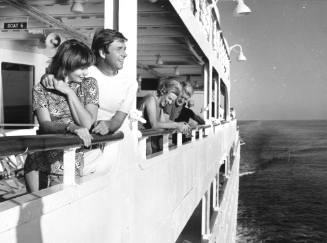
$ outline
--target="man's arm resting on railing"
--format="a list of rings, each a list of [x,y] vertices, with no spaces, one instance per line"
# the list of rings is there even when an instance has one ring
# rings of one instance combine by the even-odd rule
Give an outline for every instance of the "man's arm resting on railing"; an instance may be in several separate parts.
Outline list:
[[[92,130],[93,133],[104,135],[110,133],[116,132],[121,126],[125,119],[127,115],[128,114],[120,111],[117,111],[114,115],[110,120],[101,120],[96,122],[94,127]]]

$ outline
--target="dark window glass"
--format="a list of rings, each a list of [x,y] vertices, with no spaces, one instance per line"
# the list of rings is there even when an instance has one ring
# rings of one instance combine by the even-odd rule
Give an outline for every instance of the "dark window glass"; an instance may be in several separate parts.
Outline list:
[[[141,90],[157,90],[158,85],[159,83],[159,79],[147,78],[143,78],[141,84]]]
[[[220,84],[220,103],[219,105],[220,113],[219,113],[222,119],[226,120],[226,116],[227,102],[227,89],[225,85],[221,79]]]
[[[34,124],[32,109],[32,90],[34,83],[34,66],[21,64],[3,62],[1,66],[3,101],[3,105],[4,123],[7,124],[5,128],[21,128],[30,127],[26,124]]]

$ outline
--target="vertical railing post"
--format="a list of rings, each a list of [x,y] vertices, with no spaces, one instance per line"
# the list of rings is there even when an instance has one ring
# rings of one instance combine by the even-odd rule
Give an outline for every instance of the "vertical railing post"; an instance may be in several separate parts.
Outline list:
[[[209,105],[208,93],[208,88],[209,70],[209,65],[207,62],[203,67],[203,79],[204,85],[203,100],[204,104],[203,109],[203,119],[206,120],[210,117],[208,115],[209,107],[210,103]]]
[[[182,133],[178,132],[177,133],[177,147],[181,146],[182,144]]]
[[[209,117],[207,118],[211,119],[213,111],[212,113],[212,87],[213,71],[213,67],[210,61],[209,60],[208,67],[208,88],[207,86],[208,90],[208,92],[209,98],[208,96],[209,111],[208,109]]]
[[[164,134],[163,137],[163,151],[164,153],[169,151],[169,134]]]
[[[214,110],[215,117],[213,118],[219,119],[218,109],[219,105],[219,92],[218,88],[219,76],[214,80],[214,87],[215,101],[215,105],[214,107],[215,111]]]
[[[217,88],[218,102],[217,106],[218,104],[217,111],[217,117],[219,120],[220,123],[223,119],[221,119],[223,115],[222,113],[221,115],[221,110],[220,108],[222,104],[221,91],[221,83],[220,74],[219,77],[217,85]]]
[[[216,211],[220,210],[219,209],[219,170],[218,168],[218,173],[215,175],[213,183],[213,209]]]
[[[199,139],[203,139],[203,128],[200,128],[199,131]]]
[[[76,147],[74,148],[70,148],[64,149],[63,160],[64,167],[63,178],[63,184],[67,186],[70,185],[74,185],[76,184],[75,179],[75,153],[77,148]]]
[[[140,156],[142,159],[146,159],[146,143],[147,137],[143,137],[139,139],[138,144],[138,149]]]
[[[225,177],[228,178],[229,178],[229,161],[228,156],[226,156],[225,161]]]
[[[204,133],[205,136],[212,135],[214,133],[213,130],[213,125],[211,122],[210,127],[206,127],[204,128],[205,134]]]
[[[191,140],[192,142],[196,140],[196,130],[192,130],[192,135]]]
[[[206,240],[209,239],[210,235],[210,189],[207,191],[206,191],[202,198],[202,221],[201,228],[202,238]]]

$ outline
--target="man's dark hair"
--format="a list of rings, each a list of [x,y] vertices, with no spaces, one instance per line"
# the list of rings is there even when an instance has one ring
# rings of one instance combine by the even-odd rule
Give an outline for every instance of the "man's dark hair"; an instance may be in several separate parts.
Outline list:
[[[127,41],[127,39],[123,34],[118,31],[110,29],[102,29],[98,31],[94,34],[94,35],[92,43],[92,49],[97,59],[99,56],[99,50],[103,50],[106,53],[108,53],[108,49],[110,45],[114,40],[118,40],[123,42],[126,41]]]

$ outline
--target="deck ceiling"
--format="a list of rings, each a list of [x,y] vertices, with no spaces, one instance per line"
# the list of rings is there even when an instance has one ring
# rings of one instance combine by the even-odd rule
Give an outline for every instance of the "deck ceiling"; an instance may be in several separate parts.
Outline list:
[[[91,42],[94,32],[98,28],[103,28],[104,18],[104,0],[88,0],[83,1],[84,12],[80,13],[76,13],[71,11],[73,0],[68,0],[0,0],[0,23],[1,25],[0,44],[5,47],[17,47],[18,50],[26,51],[41,52],[45,52],[44,39],[50,33],[58,33],[64,38],[69,36],[83,41],[89,43]],[[11,23],[14,22],[27,22],[28,29],[12,30],[4,29],[4,23]]]
[[[0,45],[5,48],[10,48],[21,51],[26,51],[42,53],[50,56],[54,53],[45,48],[44,41],[46,37],[49,33],[59,33],[63,38],[73,37],[89,43],[91,42],[94,32],[98,28],[103,28],[104,20],[104,0],[87,0],[83,1],[84,11],[81,13],[76,13],[71,11],[73,0],[0,0]],[[159,0],[154,3],[148,0],[138,0],[138,47],[137,58],[138,74],[145,78],[156,78],[192,76],[202,76],[202,67],[203,61],[199,55],[193,52],[200,53],[196,45],[192,42],[192,38],[174,10],[168,0]],[[4,29],[4,24],[10,22],[28,22],[28,29],[12,30]],[[156,63],[159,55],[163,64]],[[179,75],[175,75],[176,66],[179,71]]]
[[[138,0],[138,53],[137,51],[138,74],[146,78],[158,78],[192,76],[202,76],[203,69],[201,63],[202,62],[197,54],[193,51],[197,52],[196,45],[192,43],[192,39],[187,30],[170,4],[169,1],[160,0],[152,3],[148,0]],[[158,63],[158,59],[159,55],[162,62],[162,64]],[[179,71],[179,75],[176,75],[176,67]]]

